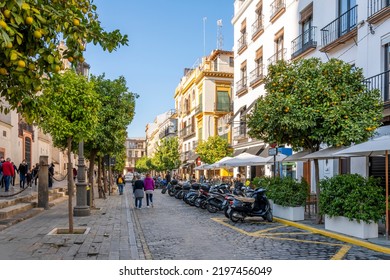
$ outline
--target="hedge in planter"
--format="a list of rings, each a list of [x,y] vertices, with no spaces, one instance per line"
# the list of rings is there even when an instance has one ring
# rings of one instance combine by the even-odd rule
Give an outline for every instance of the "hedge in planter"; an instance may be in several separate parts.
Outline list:
[[[356,219],[358,222],[363,221],[367,223],[378,222],[383,216],[385,212],[385,200],[384,189],[379,184],[379,179],[373,177],[365,178],[358,174],[344,174],[321,180],[320,185],[321,191],[319,203],[321,211],[320,214],[332,217],[341,216],[345,217],[351,220]]]
[[[276,204],[287,207],[293,207],[304,206],[306,201],[309,186],[305,180],[299,182],[296,180],[289,177],[280,178],[278,177],[273,178],[269,177],[263,177],[265,178],[254,179],[254,184],[264,187],[267,191],[267,197],[272,200]]]

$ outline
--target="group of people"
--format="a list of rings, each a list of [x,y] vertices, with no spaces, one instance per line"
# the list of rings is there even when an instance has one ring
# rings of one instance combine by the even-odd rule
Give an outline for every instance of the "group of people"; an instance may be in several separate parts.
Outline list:
[[[150,173],[147,173],[144,179],[141,179],[141,176],[138,174],[134,176],[132,183],[132,188],[133,196],[135,200],[135,209],[142,209],[142,204],[143,199],[146,195],[146,200],[147,208],[154,207],[153,202],[153,194],[155,187],[155,180],[151,177]],[[122,175],[120,174],[117,179],[117,183],[120,196],[123,194],[124,184],[124,180]]]
[[[38,164],[29,170],[27,162],[25,159],[20,163],[19,168],[14,164],[9,157],[5,159],[2,156],[0,159],[0,180],[1,188],[5,188],[5,192],[8,192],[11,184],[14,186],[15,184],[15,180],[16,174],[19,174],[19,182],[20,188],[24,189],[24,188],[31,185],[33,180],[37,185],[37,177],[39,168]]]

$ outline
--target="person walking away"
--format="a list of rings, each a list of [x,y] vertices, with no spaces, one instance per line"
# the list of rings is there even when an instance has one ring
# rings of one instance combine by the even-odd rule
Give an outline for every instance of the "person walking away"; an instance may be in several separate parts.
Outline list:
[[[121,195],[123,195],[124,181],[122,175],[123,174],[119,174],[117,179],[117,183],[116,181],[118,188],[120,196]]]
[[[142,201],[144,196],[144,183],[141,179],[140,175],[136,175],[136,179],[133,186],[133,192],[135,200],[135,209],[141,209],[142,205]]]
[[[2,167],[2,164],[5,162],[4,157],[1,157],[0,160],[0,182],[1,188],[4,188],[5,184],[4,183],[4,179]]]
[[[31,187],[32,183],[32,169],[31,169],[27,172],[26,177],[26,179],[27,187]]]
[[[8,192],[9,190],[10,181],[11,179],[14,175],[14,168],[11,162],[11,159],[9,158],[7,158],[5,162],[2,165],[3,171],[3,175],[5,182],[5,192]]]
[[[16,185],[15,184],[15,180],[17,172],[18,174],[18,169],[14,163],[15,162],[11,162],[14,168],[14,176],[12,178],[12,186]]]
[[[149,208],[150,204],[153,208],[153,194],[155,187],[155,183],[153,179],[149,173],[147,173],[145,178],[144,181],[144,186],[146,197],[147,208]]]
[[[53,184],[54,168],[54,163],[51,163],[48,169],[48,187],[51,188],[52,188]]]
[[[32,178],[34,181],[34,186],[37,186],[38,175],[39,171],[39,163],[37,163],[33,169],[32,174]]]
[[[25,187],[26,177],[28,170],[28,166],[26,160],[24,159],[20,164],[18,170],[19,170],[20,182],[20,188],[24,189]]]
[[[77,169],[73,167],[73,178],[74,182],[76,182],[77,174]]]
[[[169,184],[171,180],[171,176],[169,171],[168,171],[165,177],[166,182],[167,186]]]

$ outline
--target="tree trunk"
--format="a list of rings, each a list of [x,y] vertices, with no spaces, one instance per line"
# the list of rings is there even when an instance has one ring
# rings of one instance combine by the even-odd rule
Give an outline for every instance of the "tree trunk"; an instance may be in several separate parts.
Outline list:
[[[104,157],[102,161],[101,160],[102,171],[103,175],[102,173],[103,177],[102,175],[103,180],[104,192],[107,193],[108,191],[107,178],[106,169],[104,163]]]
[[[317,214],[317,218],[316,220],[317,224],[321,224],[323,223],[322,219],[322,215],[320,213],[320,209],[319,200],[320,196],[319,173],[319,166],[318,159],[314,159],[315,176],[316,192],[316,202]]]
[[[93,181],[94,169],[95,161],[97,153],[97,150],[92,150],[90,155],[89,164],[88,177],[88,181],[90,185],[90,199],[89,204],[92,209],[93,206],[93,208],[95,207],[94,200],[94,179]]]
[[[74,229],[73,218],[73,208],[72,204],[73,196],[74,183],[73,178],[73,170],[71,158],[72,139],[70,136],[67,140],[67,144],[68,162],[68,202],[69,222],[69,234],[73,234]]]

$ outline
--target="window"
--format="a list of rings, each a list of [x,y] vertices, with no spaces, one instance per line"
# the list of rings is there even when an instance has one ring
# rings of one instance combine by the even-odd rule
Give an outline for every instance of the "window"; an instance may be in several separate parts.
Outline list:
[[[26,159],[26,161],[29,167],[33,166],[31,164],[31,138],[27,137],[25,139],[25,143],[24,147],[25,147],[24,159]]]
[[[218,61],[216,58],[213,62],[213,65],[214,71],[218,71]]]
[[[253,24],[252,25],[252,39],[255,40],[261,35],[261,31],[264,29],[263,26],[263,17],[262,12],[263,8],[262,5],[262,1],[258,1],[260,2],[256,5],[255,16],[255,20]]]
[[[234,67],[234,58],[233,57],[229,57],[229,65],[230,67]]]
[[[139,155],[138,151],[134,151],[135,158],[138,158],[138,153]]]
[[[310,3],[306,8],[301,11],[300,16],[301,33],[303,36],[302,40],[303,44],[304,45],[311,41],[314,38],[311,38],[311,34],[310,30],[312,26],[313,18],[313,3]]]
[[[132,151],[128,151],[130,152],[128,153],[130,158],[132,157]]]
[[[351,9],[356,6],[356,0],[339,0],[339,16],[341,17],[339,23],[340,32],[340,36],[350,31],[352,27],[356,26],[356,11],[352,12]]]
[[[284,59],[284,31],[282,28],[282,30],[278,32],[275,36],[275,42],[274,40],[275,50],[275,56],[274,61],[276,61]]]
[[[218,111],[229,112],[230,108],[230,101],[229,92],[227,91],[217,91],[217,99],[216,110]]]
[[[255,62],[256,72],[257,77],[262,76],[263,68],[263,47],[260,47],[256,52]]]

